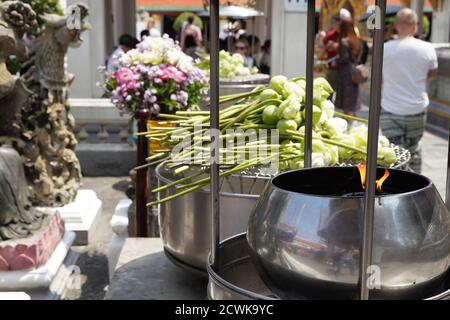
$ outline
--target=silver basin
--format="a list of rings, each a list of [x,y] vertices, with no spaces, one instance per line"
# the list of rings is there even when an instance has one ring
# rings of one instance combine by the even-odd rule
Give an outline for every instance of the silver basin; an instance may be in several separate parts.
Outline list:
[[[248,244],[245,234],[240,234],[224,241],[220,245],[219,250],[220,256],[218,270],[214,270],[210,263],[208,266],[209,282],[208,287],[208,298],[211,300],[270,300],[279,299],[264,283],[258,273],[255,265],[249,255]],[[426,298],[426,300],[446,300],[450,299],[450,273],[448,273],[445,280],[441,284],[440,288],[436,290],[435,295]],[[305,301],[312,298],[304,296]],[[321,298],[316,296],[315,298]]]
[[[206,273],[206,265],[207,257],[211,244],[211,231],[212,227],[211,220],[210,193],[209,188],[204,188],[168,202],[161,205],[159,209],[160,233],[165,249],[172,261],[188,270]],[[220,205],[221,214],[220,227],[220,236],[222,240],[244,232],[247,227],[249,217],[260,195],[269,179],[262,177],[244,176],[230,176],[221,181]],[[163,163],[157,167],[156,174],[160,185],[165,185],[183,177],[181,176],[174,177],[172,171],[166,169]],[[177,192],[173,187],[160,193],[160,197],[164,198]],[[189,171],[188,176],[196,171]],[[205,178],[202,176],[197,179]]]
[[[253,260],[266,284],[280,297],[286,299],[300,299],[306,296],[311,298],[352,299],[357,298],[357,285],[359,270],[360,225],[364,204],[361,185],[356,168],[344,168],[334,167],[287,172],[276,177],[268,185],[250,219],[247,236]],[[434,186],[427,178],[413,173],[391,169],[391,175],[382,187],[388,194],[377,196],[375,208],[374,242],[372,264],[380,269],[380,288],[371,291],[371,298],[420,299],[434,295],[442,284],[442,280],[450,265],[450,214]],[[384,170],[379,170],[380,177]]]

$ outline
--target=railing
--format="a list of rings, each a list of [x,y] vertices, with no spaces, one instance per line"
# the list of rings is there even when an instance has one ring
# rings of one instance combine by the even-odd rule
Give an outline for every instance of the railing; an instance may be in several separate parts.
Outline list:
[[[112,143],[116,144],[118,143],[132,145],[132,123],[129,122],[129,116],[121,116],[116,108],[106,99],[70,99],[69,102],[71,106],[71,112],[74,117],[76,122],[75,133],[78,140],[79,144],[88,143],[97,143],[101,144]]]
[[[130,170],[136,166],[136,149],[133,139],[133,122],[130,122],[130,116],[126,115],[122,117],[116,108],[106,99],[70,99],[71,111],[76,123],[74,131],[79,144],[77,147],[76,152],[82,167],[83,176],[128,176]]]

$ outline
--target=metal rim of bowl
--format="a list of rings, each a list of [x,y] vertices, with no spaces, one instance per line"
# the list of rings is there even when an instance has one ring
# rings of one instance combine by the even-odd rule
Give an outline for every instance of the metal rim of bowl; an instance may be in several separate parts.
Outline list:
[[[203,278],[207,278],[208,274],[206,269],[201,269],[186,263],[176,257],[165,248],[164,247],[164,252],[167,258],[174,264],[180,268],[181,268],[191,273]]]
[[[276,178],[293,173],[299,171],[315,171],[322,170],[326,168],[349,168],[347,167],[320,167],[316,168],[312,168],[296,170],[286,171],[281,173],[269,181],[271,185],[274,189],[290,194],[299,194],[310,197],[321,198],[342,198],[342,196],[324,195],[310,194],[292,191],[282,188],[274,184],[273,181]],[[377,198],[387,198],[395,196],[396,197],[401,197],[411,195],[425,190],[435,186],[431,180],[427,177],[416,173],[393,168],[389,168],[389,171],[401,172],[405,172],[409,174],[418,176],[422,178],[427,182],[426,186],[416,190],[402,193],[400,194],[393,194],[381,195],[375,197]],[[359,196],[358,198],[364,198],[364,196]]]
[[[255,300],[279,300],[281,299],[274,298],[239,287],[227,281],[220,276],[213,268],[211,264],[211,253],[208,254],[207,270],[209,277],[210,281],[214,281],[214,284],[246,297]],[[431,297],[425,298],[421,300],[442,300],[450,297],[450,287],[447,290],[440,293]],[[235,236],[229,238],[220,242],[219,250],[229,242],[231,241],[235,241],[243,237],[246,237],[246,233],[242,233]],[[209,288],[211,284],[208,284],[208,297],[209,295]],[[448,272],[450,277],[450,269]]]
[[[210,281],[212,279],[217,286],[223,287],[253,300],[280,300],[275,298],[274,298],[239,287],[229,282],[224,279],[217,273],[215,271],[212,266],[211,259],[211,253],[208,254],[208,262],[206,266]],[[246,233],[242,233],[224,240],[220,242],[219,250],[230,241],[234,241],[240,239],[241,237],[245,237]]]

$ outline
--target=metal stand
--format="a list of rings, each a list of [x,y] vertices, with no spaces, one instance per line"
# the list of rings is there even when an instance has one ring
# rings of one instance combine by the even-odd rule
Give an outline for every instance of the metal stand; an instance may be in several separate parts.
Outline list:
[[[313,107],[314,75],[314,67],[315,23],[315,0],[308,1],[307,26],[307,50],[306,73],[306,106],[305,121],[304,158],[304,167],[308,168],[312,167],[312,138],[313,116]]]
[[[384,49],[384,39],[386,7],[386,0],[377,0],[376,5],[379,9],[380,16],[375,17],[384,23],[380,23],[381,28],[375,30],[374,41],[370,98],[370,105],[367,148],[367,162],[365,200],[363,222],[363,229],[360,260],[360,300],[369,300],[369,296],[368,277],[369,279],[368,269],[371,265],[372,258],[373,236],[374,214],[375,199],[377,171],[377,158],[379,130],[379,123],[381,104],[382,73]]]
[[[136,237],[148,237],[148,219],[147,196],[149,187],[148,178],[148,172],[147,167],[143,169],[137,170],[136,175],[135,201],[136,205],[135,220]],[[142,104],[135,114],[135,118],[137,122],[138,133],[147,131],[147,123],[150,118],[150,112],[146,104]],[[139,135],[137,143],[137,167],[143,166],[147,163],[146,159],[148,155],[148,142],[145,136]]]
[[[212,140],[211,145],[211,191],[212,237],[211,258],[213,267],[215,270],[219,262],[220,223],[220,183],[219,168],[220,156],[219,125],[219,0],[211,0],[210,3],[210,86],[210,95],[211,115],[210,119],[211,137]]]
[[[380,23],[381,29],[375,30],[373,58],[373,69],[371,83],[371,89],[367,157],[367,169],[366,178],[367,184],[365,198],[363,229],[363,234],[361,248],[360,275],[360,299],[365,300],[369,299],[368,275],[366,271],[371,264],[372,252],[373,229],[375,198],[375,186],[377,170],[377,152],[381,95],[384,36],[384,23]],[[212,130],[211,156],[212,160],[211,171],[211,193],[212,215],[213,221],[211,259],[212,268],[216,271],[219,266],[219,232],[220,228],[219,221],[220,214],[219,209],[219,150],[220,144],[218,139],[219,131],[219,42],[219,0],[211,0],[210,11],[211,71],[211,121],[210,126]],[[305,134],[305,168],[311,167],[312,141],[313,89],[314,46],[315,26],[315,0],[309,0],[308,6],[307,57],[306,113]],[[375,18],[384,22],[386,13],[386,0],[376,0],[380,15]],[[447,185],[447,197],[449,192],[449,188]]]
[[[450,129],[449,131],[449,139],[448,154],[448,158],[447,175],[446,194],[446,205],[449,209],[450,211]]]

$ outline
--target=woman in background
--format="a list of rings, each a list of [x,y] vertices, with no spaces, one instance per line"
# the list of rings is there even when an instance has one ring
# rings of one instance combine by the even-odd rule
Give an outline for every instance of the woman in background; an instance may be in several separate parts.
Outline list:
[[[199,27],[195,25],[195,21],[193,16],[189,16],[187,25],[183,28],[181,36],[181,46],[183,51],[188,55],[194,58],[198,58],[196,54],[202,45],[202,35],[201,31]]]
[[[338,79],[337,86],[336,99],[335,103],[336,107],[343,110],[345,114],[354,115],[361,109],[361,105],[359,93],[359,84],[352,81],[352,66],[361,63],[363,51],[363,43],[356,34],[353,21],[349,20],[340,22],[340,29],[338,53],[337,66]]]
[[[271,69],[271,40],[269,39],[270,40],[266,40],[262,48],[263,53],[260,62],[260,71],[261,73],[270,75]]]

